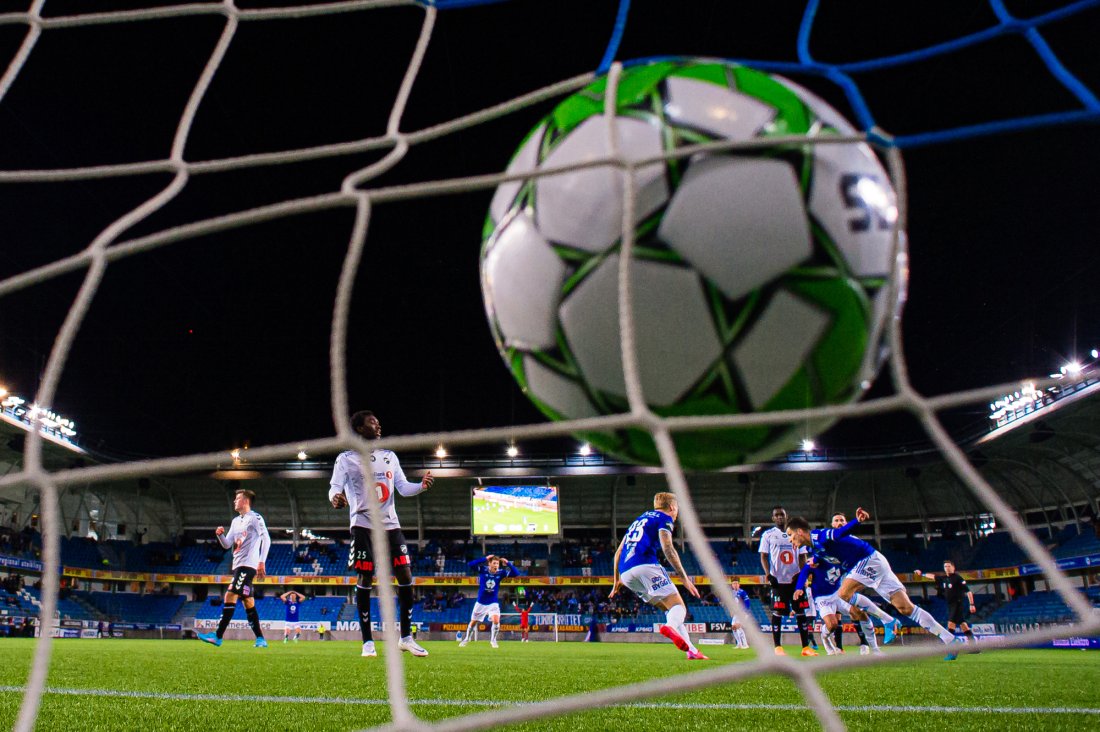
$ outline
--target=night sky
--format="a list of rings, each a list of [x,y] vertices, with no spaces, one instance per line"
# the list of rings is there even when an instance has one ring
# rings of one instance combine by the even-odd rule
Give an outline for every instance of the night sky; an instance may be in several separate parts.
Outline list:
[[[354,217],[351,208],[288,218],[182,242],[111,264],[71,353],[54,407],[77,421],[84,445],[118,455],[169,455],[331,436],[328,347],[335,287]],[[932,394],[1044,374],[1100,345],[1100,276],[1097,126],[1074,125],[909,149],[911,279],[903,329],[916,388]],[[348,345],[350,406],[378,412],[388,434],[542,422],[500,361],[485,320],[478,275],[480,236],[492,190],[375,206],[356,290]],[[218,15],[45,31],[7,96],[0,101],[0,171],[166,159],[180,112],[226,21]],[[401,7],[291,21],[243,22],[197,116],[185,153],[190,162],[380,136],[420,28],[422,9]],[[596,68],[612,31],[617,4],[608,0],[531,2],[441,11],[401,129],[413,132]],[[1081,107],[1016,35],[915,65],[856,75],[881,128],[898,135]],[[170,176],[161,174],[66,183],[0,184],[0,279],[82,250],[109,223],[163,188]],[[659,2],[634,2],[618,59],[671,54],[794,61],[801,9],[795,3]],[[985,2],[893,2],[887,18],[877,3],[848,1],[823,7],[810,45],[817,59],[842,62],[907,51],[990,27],[996,20]],[[178,198],[121,237],[129,239],[181,223],[338,189],[343,176],[381,157],[376,153],[193,177]],[[53,340],[84,272],[69,274],[0,298],[0,383],[28,397],[35,391]],[[558,100],[552,100],[469,130],[414,147],[401,164],[369,185],[376,187],[502,171],[522,137]],[[1043,28],[1043,34],[1069,70],[1098,93],[1100,72],[1093,45],[1100,29],[1100,6]],[[919,438],[910,417],[842,424],[818,441],[831,447],[900,443]],[[47,1],[46,16],[169,3]],[[25,25],[0,25],[0,64],[7,65],[24,37]],[[820,77],[791,75],[847,112],[842,92]],[[1008,9],[1025,16],[1066,4],[1016,1]],[[982,422],[986,409],[981,405],[952,418],[953,427]],[[27,1],[0,0],[0,13],[24,10]],[[872,393],[890,393],[885,376]],[[468,451],[497,452],[502,446],[488,445]]]

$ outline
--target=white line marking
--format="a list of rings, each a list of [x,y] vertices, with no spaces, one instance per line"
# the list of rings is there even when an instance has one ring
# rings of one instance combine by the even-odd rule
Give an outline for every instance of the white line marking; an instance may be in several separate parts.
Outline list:
[[[95,689],[48,687],[44,693],[59,695],[168,700],[177,701],[258,702],[302,704],[324,704],[388,706],[389,702],[384,699],[258,695],[195,694]],[[1100,708],[1078,707],[1027,707],[876,705],[841,705],[836,707],[837,711],[858,712],[871,712],[1019,714],[1077,714],[1100,715]],[[687,703],[631,702],[611,706],[619,708],[686,710],[726,710],[811,711],[803,704],[733,703]],[[529,701],[439,699],[410,699],[410,704],[421,706],[465,706],[496,707],[536,703]],[[23,686],[0,686],[0,693],[23,693]]]

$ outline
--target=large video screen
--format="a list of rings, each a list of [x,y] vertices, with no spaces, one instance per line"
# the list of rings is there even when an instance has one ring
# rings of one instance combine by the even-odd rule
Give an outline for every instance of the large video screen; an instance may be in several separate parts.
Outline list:
[[[512,535],[535,536],[556,535],[560,533],[558,506],[558,490],[556,486],[536,485],[511,485],[507,486],[477,485],[472,490],[472,531],[473,535],[492,536]]]

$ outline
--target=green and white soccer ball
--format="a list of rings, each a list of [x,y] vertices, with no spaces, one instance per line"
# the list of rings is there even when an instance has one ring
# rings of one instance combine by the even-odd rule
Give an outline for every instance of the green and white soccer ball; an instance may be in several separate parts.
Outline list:
[[[886,172],[868,145],[799,143],[693,155],[645,165],[635,170],[635,248],[630,266],[641,385],[649,407],[661,416],[736,414],[846,403],[861,395],[881,362],[884,319],[898,312],[900,299],[886,303],[891,276],[904,277],[903,249],[895,256],[896,199]],[[481,265],[483,296],[492,333],[509,369],[534,405],[554,420],[628,412],[617,307],[625,172],[610,165],[503,183],[494,195],[484,232]],[[854,128],[824,101],[790,81],[737,65],[705,60],[642,64],[625,70],[620,79],[615,124],[621,156],[632,161],[654,158],[682,146],[724,140],[742,141],[788,135],[822,137],[851,134]],[[609,157],[609,119],[603,114],[607,78],[601,78],[557,106],[523,141],[507,169],[512,175]],[[674,434],[678,455],[687,468],[707,469],[765,459],[793,448],[800,439],[827,427],[828,419],[808,424],[731,428]],[[653,441],[643,429],[582,435],[605,452],[645,464],[659,461]]]

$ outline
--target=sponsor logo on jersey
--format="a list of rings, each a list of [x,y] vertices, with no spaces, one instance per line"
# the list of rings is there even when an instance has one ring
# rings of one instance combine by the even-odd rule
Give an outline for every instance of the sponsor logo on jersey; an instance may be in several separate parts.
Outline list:
[[[657,590],[663,588],[669,585],[670,581],[667,577],[661,576],[654,576],[651,580],[651,590]]]

